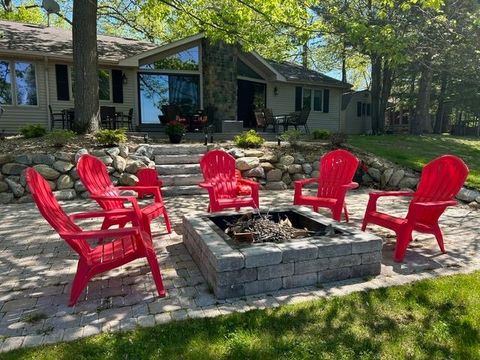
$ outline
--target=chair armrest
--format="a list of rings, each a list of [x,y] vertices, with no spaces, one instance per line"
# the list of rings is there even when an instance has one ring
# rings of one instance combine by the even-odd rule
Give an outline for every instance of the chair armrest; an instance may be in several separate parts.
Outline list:
[[[213,188],[213,184],[204,182],[202,182],[198,184],[200,187],[205,188]]]
[[[67,233],[59,233],[60,236],[65,239],[96,239],[117,238],[125,236],[130,236],[140,234],[140,227],[132,227],[130,228],[113,229],[103,230],[95,230]]]
[[[415,194],[415,192],[405,191],[391,191],[387,192],[373,192],[369,193],[370,198],[375,198],[387,196],[414,196]]]
[[[129,215],[134,214],[134,210],[132,209],[113,209],[115,210],[99,211],[85,212],[72,214],[68,217],[73,221],[74,221],[78,219],[83,219],[101,217],[120,215]]]
[[[161,200],[160,192],[158,187],[156,186],[120,186],[115,188],[122,191],[134,191],[138,193],[138,191],[143,191],[144,193],[148,193],[154,195],[155,199],[156,202],[160,202]]]
[[[343,185],[342,187],[346,188],[347,189],[355,189],[359,187],[359,184],[355,182],[351,182],[350,184]]]
[[[317,182],[318,184],[319,179],[317,178],[306,178],[308,179],[303,179],[294,181],[295,184],[300,184],[302,186],[308,184]]]
[[[238,179],[237,182],[240,182],[238,183],[248,185],[254,187],[259,187],[260,184],[254,181],[247,179],[241,178],[243,179]]]
[[[132,207],[135,211],[139,220],[141,217],[141,211],[137,201],[137,198],[132,196],[121,196],[114,195],[116,196],[100,195],[90,195],[90,198],[97,201],[100,200],[115,201],[130,202],[132,205]]]
[[[440,201],[424,202],[420,202],[412,204],[412,206],[417,207],[432,208],[436,207],[440,207],[455,206],[458,204],[457,201],[453,200],[448,200],[444,201]]]

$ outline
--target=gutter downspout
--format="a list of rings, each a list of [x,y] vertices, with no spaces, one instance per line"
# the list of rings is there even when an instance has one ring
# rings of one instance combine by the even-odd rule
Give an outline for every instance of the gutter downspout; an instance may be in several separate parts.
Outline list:
[[[50,113],[49,108],[50,110],[50,101],[49,82],[49,76],[48,63],[48,59],[45,55],[44,60],[45,72],[44,70],[45,76],[46,96],[46,100],[47,104],[46,108],[48,129],[49,131],[52,127]]]

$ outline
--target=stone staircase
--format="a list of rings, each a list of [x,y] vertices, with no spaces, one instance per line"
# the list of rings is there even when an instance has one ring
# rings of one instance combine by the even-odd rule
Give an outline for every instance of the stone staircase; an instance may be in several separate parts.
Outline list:
[[[181,195],[206,194],[205,190],[201,189],[198,185],[203,179],[199,164],[200,157],[208,150],[206,146],[199,144],[169,145],[151,145],[153,152],[156,169],[163,182],[162,193],[165,196]]]

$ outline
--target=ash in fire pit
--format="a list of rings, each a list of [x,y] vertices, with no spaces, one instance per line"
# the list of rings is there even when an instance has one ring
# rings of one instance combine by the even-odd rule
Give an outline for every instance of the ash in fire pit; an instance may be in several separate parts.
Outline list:
[[[275,216],[268,213],[264,215],[260,213],[254,214],[248,213],[241,216],[232,223],[225,219],[226,227],[225,231],[231,238],[240,242],[255,243],[269,242],[280,243],[289,241],[293,239],[303,238],[312,236],[321,235],[331,236],[335,234],[333,227],[329,224],[326,228],[319,231],[312,231],[306,228],[308,227],[300,228],[294,226],[287,213],[275,213]]]

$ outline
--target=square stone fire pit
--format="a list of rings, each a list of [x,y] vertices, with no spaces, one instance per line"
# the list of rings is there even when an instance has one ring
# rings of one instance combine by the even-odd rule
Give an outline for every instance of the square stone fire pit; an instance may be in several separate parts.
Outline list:
[[[225,220],[231,220],[251,211],[246,209],[240,212],[223,212],[211,214],[183,216],[184,231],[183,236],[184,244],[209,284],[217,298],[222,299],[271,292],[281,289],[315,285],[332,281],[376,275],[380,273],[382,253],[382,239],[372,234],[362,232],[348,225],[340,224],[305,207],[283,207],[268,210],[269,215],[287,214],[296,227],[308,229],[320,233],[329,225],[333,226],[335,234],[308,237],[281,243],[257,243],[251,244],[239,243],[225,234]],[[264,215],[267,210],[261,210]]]

